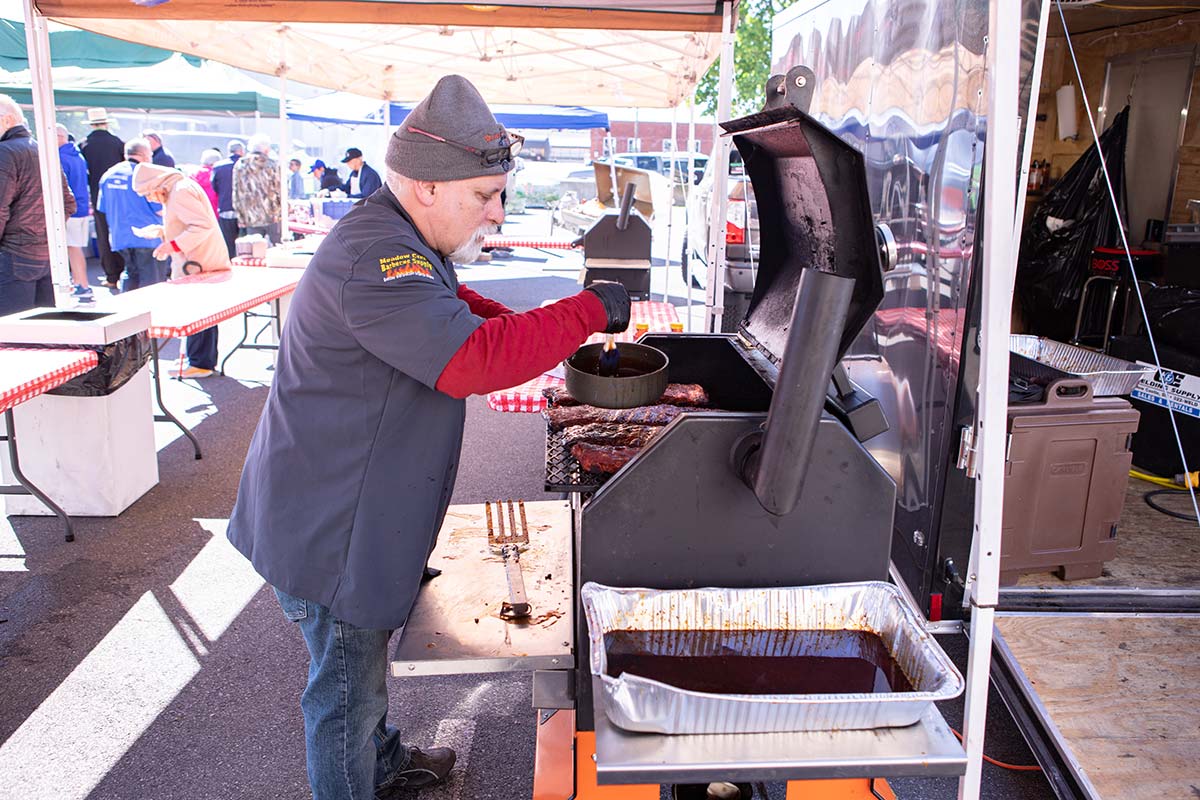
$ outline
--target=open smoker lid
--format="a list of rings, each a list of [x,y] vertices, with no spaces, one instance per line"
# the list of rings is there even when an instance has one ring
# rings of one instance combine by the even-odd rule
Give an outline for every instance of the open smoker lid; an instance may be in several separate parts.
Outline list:
[[[759,217],[760,257],[753,295],[740,331],[776,363],[783,357],[802,268],[810,268],[856,279],[845,329],[828,333],[840,337],[838,357],[842,358],[883,298],[883,275],[870,205],[863,156],[814,119],[794,107],[767,110],[721,124],[732,134],[754,188]]]

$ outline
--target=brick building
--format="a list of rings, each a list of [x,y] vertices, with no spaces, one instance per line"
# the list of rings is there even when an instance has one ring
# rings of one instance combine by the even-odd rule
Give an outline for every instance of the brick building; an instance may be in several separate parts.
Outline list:
[[[610,117],[611,134],[616,140],[616,152],[657,152],[671,149],[671,122],[616,120]],[[695,139],[691,149],[701,153],[711,153],[713,132],[711,122],[701,124],[698,120],[695,126]],[[604,139],[607,132],[602,129],[593,129],[591,135],[592,158],[600,158],[604,152]],[[675,151],[688,151],[688,125],[685,117],[678,122]]]

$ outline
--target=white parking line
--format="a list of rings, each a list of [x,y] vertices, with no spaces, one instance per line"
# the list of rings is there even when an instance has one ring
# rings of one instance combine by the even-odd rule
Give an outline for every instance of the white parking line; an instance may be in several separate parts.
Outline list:
[[[451,747],[457,754],[456,766],[445,783],[430,788],[421,792],[421,800],[460,800],[466,780],[466,770],[469,764],[469,757],[475,731],[475,721],[468,719],[445,719],[438,724],[434,744],[441,747]]]

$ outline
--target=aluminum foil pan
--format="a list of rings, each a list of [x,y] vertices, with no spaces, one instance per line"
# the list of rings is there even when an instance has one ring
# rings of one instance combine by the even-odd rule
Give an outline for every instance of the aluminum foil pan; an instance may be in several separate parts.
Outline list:
[[[1154,369],[1088,349],[1033,335],[1011,334],[1010,339],[1010,351],[1070,375],[1088,380],[1092,385],[1094,397],[1128,395],[1144,377],[1150,376]],[[1019,375],[1028,379],[1037,379],[1039,375]],[[1057,376],[1047,375],[1042,377],[1052,380]]]
[[[641,588],[611,588],[588,581],[580,591],[589,633],[591,673],[598,678],[603,692],[595,699],[615,725],[627,730],[673,734],[741,733],[864,729],[907,726],[916,723],[931,703],[957,697],[965,686],[961,675],[894,586],[884,581],[765,589],[708,588],[666,591]],[[913,686],[913,692],[865,694],[713,694],[686,690],[626,673],[618,677],[608,676],[604,634],[619,630],[865,630],[877,633]]]

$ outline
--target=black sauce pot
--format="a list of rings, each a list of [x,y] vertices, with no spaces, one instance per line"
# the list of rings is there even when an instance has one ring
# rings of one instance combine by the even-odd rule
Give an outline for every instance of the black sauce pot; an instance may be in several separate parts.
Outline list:
[[[654,404],[660,399],[668,384],[668,358],[663,352],[655,348],[634,343],[619,343],[619,373],[617,377],[602,377],[598,374],[602,343],[584,345],[564,362],[567,391],[580,403],[605,408],[621,409]]]

